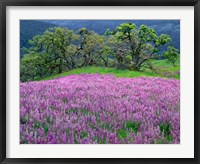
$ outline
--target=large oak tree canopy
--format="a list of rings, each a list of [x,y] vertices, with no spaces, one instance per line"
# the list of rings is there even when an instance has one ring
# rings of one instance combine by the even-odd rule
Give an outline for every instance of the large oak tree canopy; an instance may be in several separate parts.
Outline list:
[[[113,33],[119,41],[127,41],[126,47],[127,46],[131,52],[131,57],[132,69],[136,70],[140,70],[141,66],[146,62],[154,57],[153,55],[158,52],[159,52],[159,47],[166,44],[170,42],[171,40],[170,36],[165,34],[162,34],[158,37],[155,30],[144,25],[141,25],[139,29],[137,31],[136,25],[132,23],[124,23],[117,27],[114,33]]]

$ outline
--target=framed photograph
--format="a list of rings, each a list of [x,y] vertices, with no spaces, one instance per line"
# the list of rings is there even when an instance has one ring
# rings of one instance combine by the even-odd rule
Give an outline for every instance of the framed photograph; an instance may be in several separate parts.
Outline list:
[[[88,162],[99,163],[115,162],[120,163],[178,163],[199,164],[199,127],[198,78],[199,68],[198,64],[199,46],[199,12],[200,2],[189,0],[165,0],[161,1],[153,0],[135,0],[115,1],[67,0],[60,1],[50,0],[44,1],[7,0],[1,2],[1,54],[0,58],[1,100],[0,147],[1,163],[84,163]]]

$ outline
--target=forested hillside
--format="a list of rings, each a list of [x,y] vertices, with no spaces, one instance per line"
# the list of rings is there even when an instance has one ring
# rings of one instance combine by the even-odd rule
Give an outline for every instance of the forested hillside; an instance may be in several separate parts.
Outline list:
[[[20,23],[20,48],[24,47],[29,48],[28,40],[32,39],[35,35],[41,35],[44,31],[50,27],[66,27],[71,30],[75,31],[85,26],[88,30],[92,30],[101,35],[108,29],[113,30],[122,23],[125,22],[131,22],[135,24],[139,27],[140,25],[144,24],[154,29],[157,33],[159,35],[163,33],[170,35],[172,39],[173,46],[178,49],[180,49],[180,21],[178,20],[21,20]],[[23,52],[21,50],[21,57],[23,56]],[[162,48],[166,50],[166,47]]]

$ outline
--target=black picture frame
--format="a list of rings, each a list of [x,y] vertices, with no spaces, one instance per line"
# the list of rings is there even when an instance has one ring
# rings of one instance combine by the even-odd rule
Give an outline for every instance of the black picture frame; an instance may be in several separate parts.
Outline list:
[[[157,163],[161,164],[176,163],[195,164],[200,163],[200,152],[199,150],[200,146],[200,142],[198,141],[200,137],[200,114],[199,109],[200,105],[199,96],[199,81],[200,59],[198,55],[200,55],[200,4],[199,0],[122,0],[94,0],[96,1],[88,0],[4,0],[0,2],[0,38],[0,88],[0,151],[0,161],[2,164],[9,163],[15,164],[22,163],[132,163],[134,164],[139,163],[143,164],[150,163]],[[194,95],[195,99],[194,100],[195,107],[194,112],[194,142],[194,158],[150,158],[152,159],[146,158],[143,159],[139,158],[113,159],[98,159],[96,158],[86,159],[56,158],[7,158],[6,155],[6,7],[8,6],[194,6],[194,43],[194,48],[195,52],[194,57],[194,87],[195,85]]]

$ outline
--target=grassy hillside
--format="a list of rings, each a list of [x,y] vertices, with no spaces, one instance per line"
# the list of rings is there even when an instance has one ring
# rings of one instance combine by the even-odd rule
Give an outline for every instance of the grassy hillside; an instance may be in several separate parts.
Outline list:
[[[89,66],[91,67],[84,67],[75,69],[59,74],[44,78],[45,79],[39,79],[42,80],[48,80],[52,79],[69,75],[74,74],[80,74],[84,73],[93,74],[111,74],[116,76],[117,77],[132,77],[149,76],[156,76],[155,74],[148,72],[149,73],[145,72],[142,72],[126,70],[120,70],[113,68],[108,68]]]
[[[121,70],[113,68],[109,68],[105,67],[106,68],[100,67],[93,67],[95,66],[85,67],[79,68],[64,72],[60,74],[55,75],[43,78],[44,79],[36,79],[39,80],[48,80],[61,77],[66,76],[73,74],[80,74],[84,73],[93,74],[111,74],[117,77],[130,77],[132,78],[144,76],[150,77],[148,76],[154,77],[158,77],[173,78],[180,79],[180,74],[179,76],[180,70],[180,60],[177,60],[176,65],[175,67],[171,65],[165,60],[154,60],[153,63],[156,68],[157,72],[157,73],[151,71],[153,70],[148,70],[141,72],[129,70]]]
[[[165,60],[156,60],[152,61],[153,65],[155,65],[155,67],[157,71],[157,73],[161,75],[162,76],[168,77],[172,77],[175,78],[180,79],[180,59],[179,57],[175,64],[175,67],[173,66]]]

